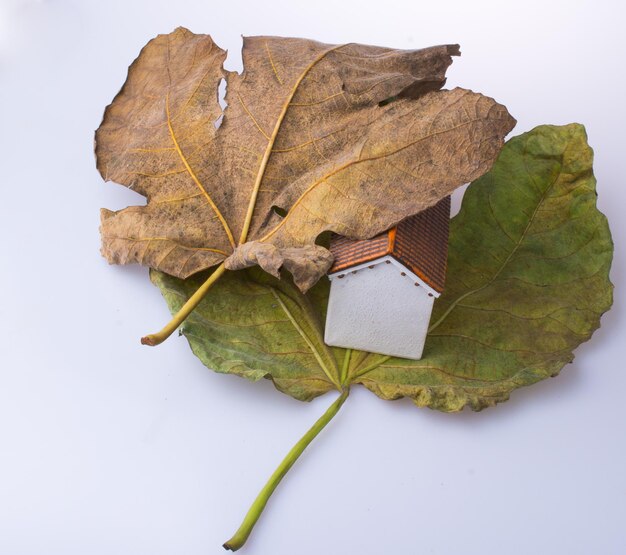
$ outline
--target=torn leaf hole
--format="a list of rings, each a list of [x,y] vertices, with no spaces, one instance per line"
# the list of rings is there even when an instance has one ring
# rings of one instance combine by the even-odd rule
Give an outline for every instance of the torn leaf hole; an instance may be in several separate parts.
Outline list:
[[[271,208],[272,211],[282,218],[283,218],[287,215],[287,211],[283,208],[276,205],[273,205]]]

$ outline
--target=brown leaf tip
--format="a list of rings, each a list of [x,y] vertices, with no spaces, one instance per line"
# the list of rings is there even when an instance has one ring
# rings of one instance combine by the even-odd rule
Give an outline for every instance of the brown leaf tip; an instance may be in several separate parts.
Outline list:
[[[461,56],[460,44],[450,44],[445,46],[447,46],[447,51],[450,56]]]

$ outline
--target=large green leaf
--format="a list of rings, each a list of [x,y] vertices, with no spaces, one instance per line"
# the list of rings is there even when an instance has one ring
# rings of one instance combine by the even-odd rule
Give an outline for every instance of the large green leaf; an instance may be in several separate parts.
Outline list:
[[[341,384],[360,383],[385,400],[408,396],[419,405],[446,411],[461,410],[466,404],[476,411],[507,399],[513,389],[556,375],[565,364],[573,359],[572,349],[589,338],[612,303],[612,287],[608,275],[614,249],[606,219],[596,208],[595,180],[592,173],[592,153],[582,126],[574,124],[566,126],[542,126],[508,141],[491,171],[468,187],[460,213],[451,221],[448,276],[445,294],[436,302],[423,359],[416,361],[326,347],[322,340],[322,324],[328,290],[326,279],[305,296],[287,279],[277,280],[259,271],[229,272],[214,287],[182,328],[195,352],[208,367],[252,378],[271,377],[280,390],[300,399],[309,399]],[[182,281],[153,271],[153,280],[161,289],[172,311],[176,311],[201,281]]]

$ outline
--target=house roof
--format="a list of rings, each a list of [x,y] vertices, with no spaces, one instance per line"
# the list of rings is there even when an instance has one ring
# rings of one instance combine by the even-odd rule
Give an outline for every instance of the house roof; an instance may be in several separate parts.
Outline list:
[[[331,239],[330,250],[334,256],[334,263],[328,272],[332,274],[389,255],[400,262],[436,291],[440,293],[444,289],[447,261],[450,208],[450,197],[448,196],[429,208],[400,222],[397,226],[370,239],[364,240],[356,240],[335,234]]]

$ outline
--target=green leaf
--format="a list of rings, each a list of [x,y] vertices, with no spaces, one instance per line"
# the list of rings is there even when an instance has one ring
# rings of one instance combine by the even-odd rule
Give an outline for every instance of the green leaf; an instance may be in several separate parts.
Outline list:
[[[419,405],[447,411],[459,410],[468,403],[475,411],[505,400],[513,389],[556,375],[565,364],[573,359],[572,350],[590,337],[600,324],[600,317],[612,304],[612,286],[608,277],[613,247],[606,218],[596,209],[595,180],[592,173],[592,155],[583,126],[573,124],[564,127],[542,126],[509,141],[490,172],[472,184],[467,190],[460,213],[451,221],[448,275],[445,292],[436,303],[424,356],[420,361],[391,358],[369,372],[357,371],[354,379],[384,399],[410,396]],[[372,354],[364,363],[364,368],[383,358]]]
[[[612,286],[608,277],[614,247],[606,219],[596,208],[595,180],[592,171],[592,154],[582,125],[542,126],[508,141],[491,171],[468,187],[460,213],[451,222],[447,285],[444,293],[436,303],[423,358],[417,361],[327,347],[322,342],[322,327],[328,290],[326,279],[305,296],[287,279],[278,280],[258,271],[230,272],[217,283],[182,329],[194,351],[208,367],[252,378],[271,377],[280,390],[305,401],[338,386],[346,363],[346,384],[359,382],[383,399],[411,398],[419,405],[445,411],[457,411],[468,405],[475,411],[507,399],[513,389],[556,375],[573,357],[572,351],[600,326],[600,316],[612,305]],[[202,280],[181,281],[153,271],[153,280],[161,289],[172,311],[176,311]]]
[[[271,378],[278,389],[300,400],[309,400],[332,389],[339,389],[339,371],[333,352],[323,341],[323,324],[310,302],[289,280],[279,280],[257,268],[228,273],[219,280],[185,322],[181,331],[187,338],[193,351],[206,366],[218,372],[235,374],[255,381],[264,377]],[[204,274],[181,280],[151,269],[151,279],[160,289],[172,313],[177,312],[185,302],[206,279]]]

